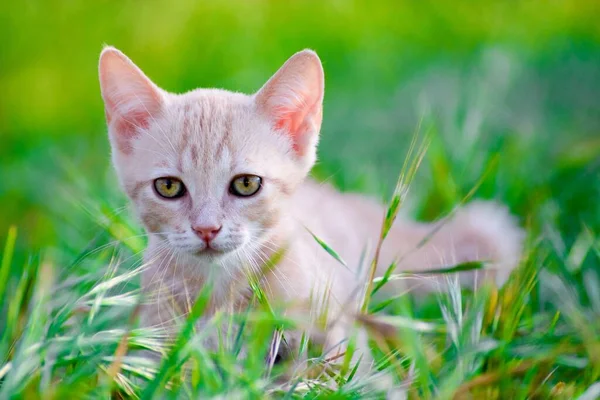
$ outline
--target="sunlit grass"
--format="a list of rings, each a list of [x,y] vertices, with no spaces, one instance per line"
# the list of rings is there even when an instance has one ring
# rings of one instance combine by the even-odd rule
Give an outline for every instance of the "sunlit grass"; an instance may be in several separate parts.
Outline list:
[[[277,305],[270,305],[256,275],[247,277],[256,297],[251,308],[240,314],[230,315],[219,312],[207,318],[203,316],[211,292],[208,285],[201,291],[175,337],[168,338],[160,330],[137,327],[138,306],[144,298],[138,287],[138,276],[145,267],[139,258],[144,239],[126,213],[115,213],[110,198],[103,200],[84,194],[76,202],[100,230],[95,240],[78,254],[44,252],[30,256],[25,264],[17,263],[14,254],[17,228],[10,228],[0,262],[1,333],[0,397],[21,396],[29,398],[95,397],[148,398],[176,397],[193,398],[211,396],[294,398],[335,395],[339,398],[381,397],[402,393],[410,398],[557,398],[593,398],[600,375],[600,275],[596,267],[600,259],[600,239],[585,225],[572,245],[565,244],[547,219],[545,229],[554,232],[551,240],[532,227],[523,261],[502,289],[487,284],[474,292],[461,290],[455,278],[457,272],[482,268],[481,263],[462,264],[437,273],[447,273],[446,290],[424,298],[414,298],[407,292],[381,297],[380,289],[391,281],[411,277],[410,272],[395,271],[394,263],[381,278],[369,272],[357,325],[367,329],[375,365],[367,376],[359,376],[360,361],[351,357],[355,346],[352,340],[345,355],[335,360],[312,350],[310,337],[304,336],[298,356],[308,354],[307,362],[290,376],[285,366],[273,365],[273,353],[285,340],[285,329],[303,327],[303,322],[283,317]],[[380,241],[384,239],[401,207],[420,162],[443,163],[441,153],[425,154],[431,136],[423,135],[421,145],[414,141],[383,220]],[[205,348],[202,338],[216,329],[223,334],[218,350]],[[332,247],[315,237],[321,247],[340,262],[340,268],[349,268]],[[278,254],[264,268],[276,268]],[[143,357],[142,349],[158,354],[153,358]],[[453,200],[460,203],[462,196],[457,192]],[[86,187],[77,187],[79,193],[86,194]]]

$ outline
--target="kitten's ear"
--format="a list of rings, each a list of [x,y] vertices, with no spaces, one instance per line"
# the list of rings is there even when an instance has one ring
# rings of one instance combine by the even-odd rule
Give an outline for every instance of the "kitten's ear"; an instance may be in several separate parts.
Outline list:
[[[315,52],[308,50],[304,50],[293,55],[260,90],[256,95],[256,103],[259,109],[273,122],[275,129],[282,131],[290,137],[297,155],[301,157],[308,156],[314,161],[317,142],[322,119],[322,106],[324,91],[324,75],[322,66],[319,58]]]
[[[163,96],[162,92],[131,60],[118,50],[112,47],[106,47],[100,55],[99,68],[99,76],[102,96],[104,100],[107,122],[114,137],[121,150],[129,149],[129,142],[132,137],[139,133],[139,130],[147,128],[152,117],[161,111],[163,103]]]

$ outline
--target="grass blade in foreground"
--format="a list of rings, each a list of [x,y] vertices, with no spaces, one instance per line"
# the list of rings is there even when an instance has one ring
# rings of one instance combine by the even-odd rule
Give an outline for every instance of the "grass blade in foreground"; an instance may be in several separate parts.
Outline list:
[[[413,160],[413,152],[417,143],[419,129],[414,134],[401,172],[396,185],[392,198],[385,215],[382,226],[380,236],[370,268],[368,282],[361,309],[363,313],[368,311],[369,305],[373,290],[372,286],[379,260],[379,257],[383,243],[389,232],[396,218],[400,208],[407,195],[410,184],[414,178],[418,169],[426,154],[429,142],[427,137],[423,140]]]

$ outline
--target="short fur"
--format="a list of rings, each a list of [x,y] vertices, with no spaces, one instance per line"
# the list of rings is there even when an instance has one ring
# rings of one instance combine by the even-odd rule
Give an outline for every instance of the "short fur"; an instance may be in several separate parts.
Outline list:
[[[143,274],[143,288],[155,301],[146,306],[143,316],[144,324],[169,328],[188,310],[200,288],[211,278],[213,289],[210,310],[239,308],[247,303],[250,293],[246,277],[249,271],[259,274],[265,290],[272,300],[288,305],[290,312],[309,309],[312,316],[316,315],[314,300],[328,294],[329,319],[339,324],[327,328],[327,344],[338,343],[348,334],[349,318],[338,318],[342,311],[357,310],[359,289],[365,285],[365,274],[356,274],[366,244],[377,242],[384,211],[382,204],[361,195],[343,194],[324,184],[305,179],[316,159],[316,148],[321,122],[324,87],[323,69],[316,53],[307,50],[297,53],[254,96],[213,89],[197,89],[184,94],[170,94],[157,87],[120,51],[108,46],[100,56],[100,80],[106,111],[113,162],[120,180],[149,236],[144,258],[148,265]],[[493,203],[477,202],[462,209],[442,226],[423,247],[415,248],[437,225],[398,220],[382,248],[379,274],[395,259],[402,259],[397,269],[416,271],[478,260],[490,260],[498,284],[502,283],[517,264],[521,253],[522,232],[505,209]],[[228,190],[232,178],[240,173],[262,176],[263,186],[255,196],[244,198],[234,197]],[[181,199],[169,200],[159,197],[153,188],[153,180],[164,176],[181,178],[188,191]],[[192,229],[195,225],[221,227],[210,248]],[[350,268],[344,268],[316,242],[308,230],[335,249]],[[270,271],[260,272],[261,265],[278,250],[286,248],[283,259]]]

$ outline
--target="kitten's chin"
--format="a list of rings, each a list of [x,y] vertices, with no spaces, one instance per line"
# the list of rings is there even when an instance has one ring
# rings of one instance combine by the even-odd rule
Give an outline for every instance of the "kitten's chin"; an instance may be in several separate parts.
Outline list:
[[[226,255],[230,251],[224,251],[212,248],[208,247],[210,248],[205,248],[201,250],[198,250],[193,253],[196,257],[203,258],[211,259],[212,260],[217,259]]]

